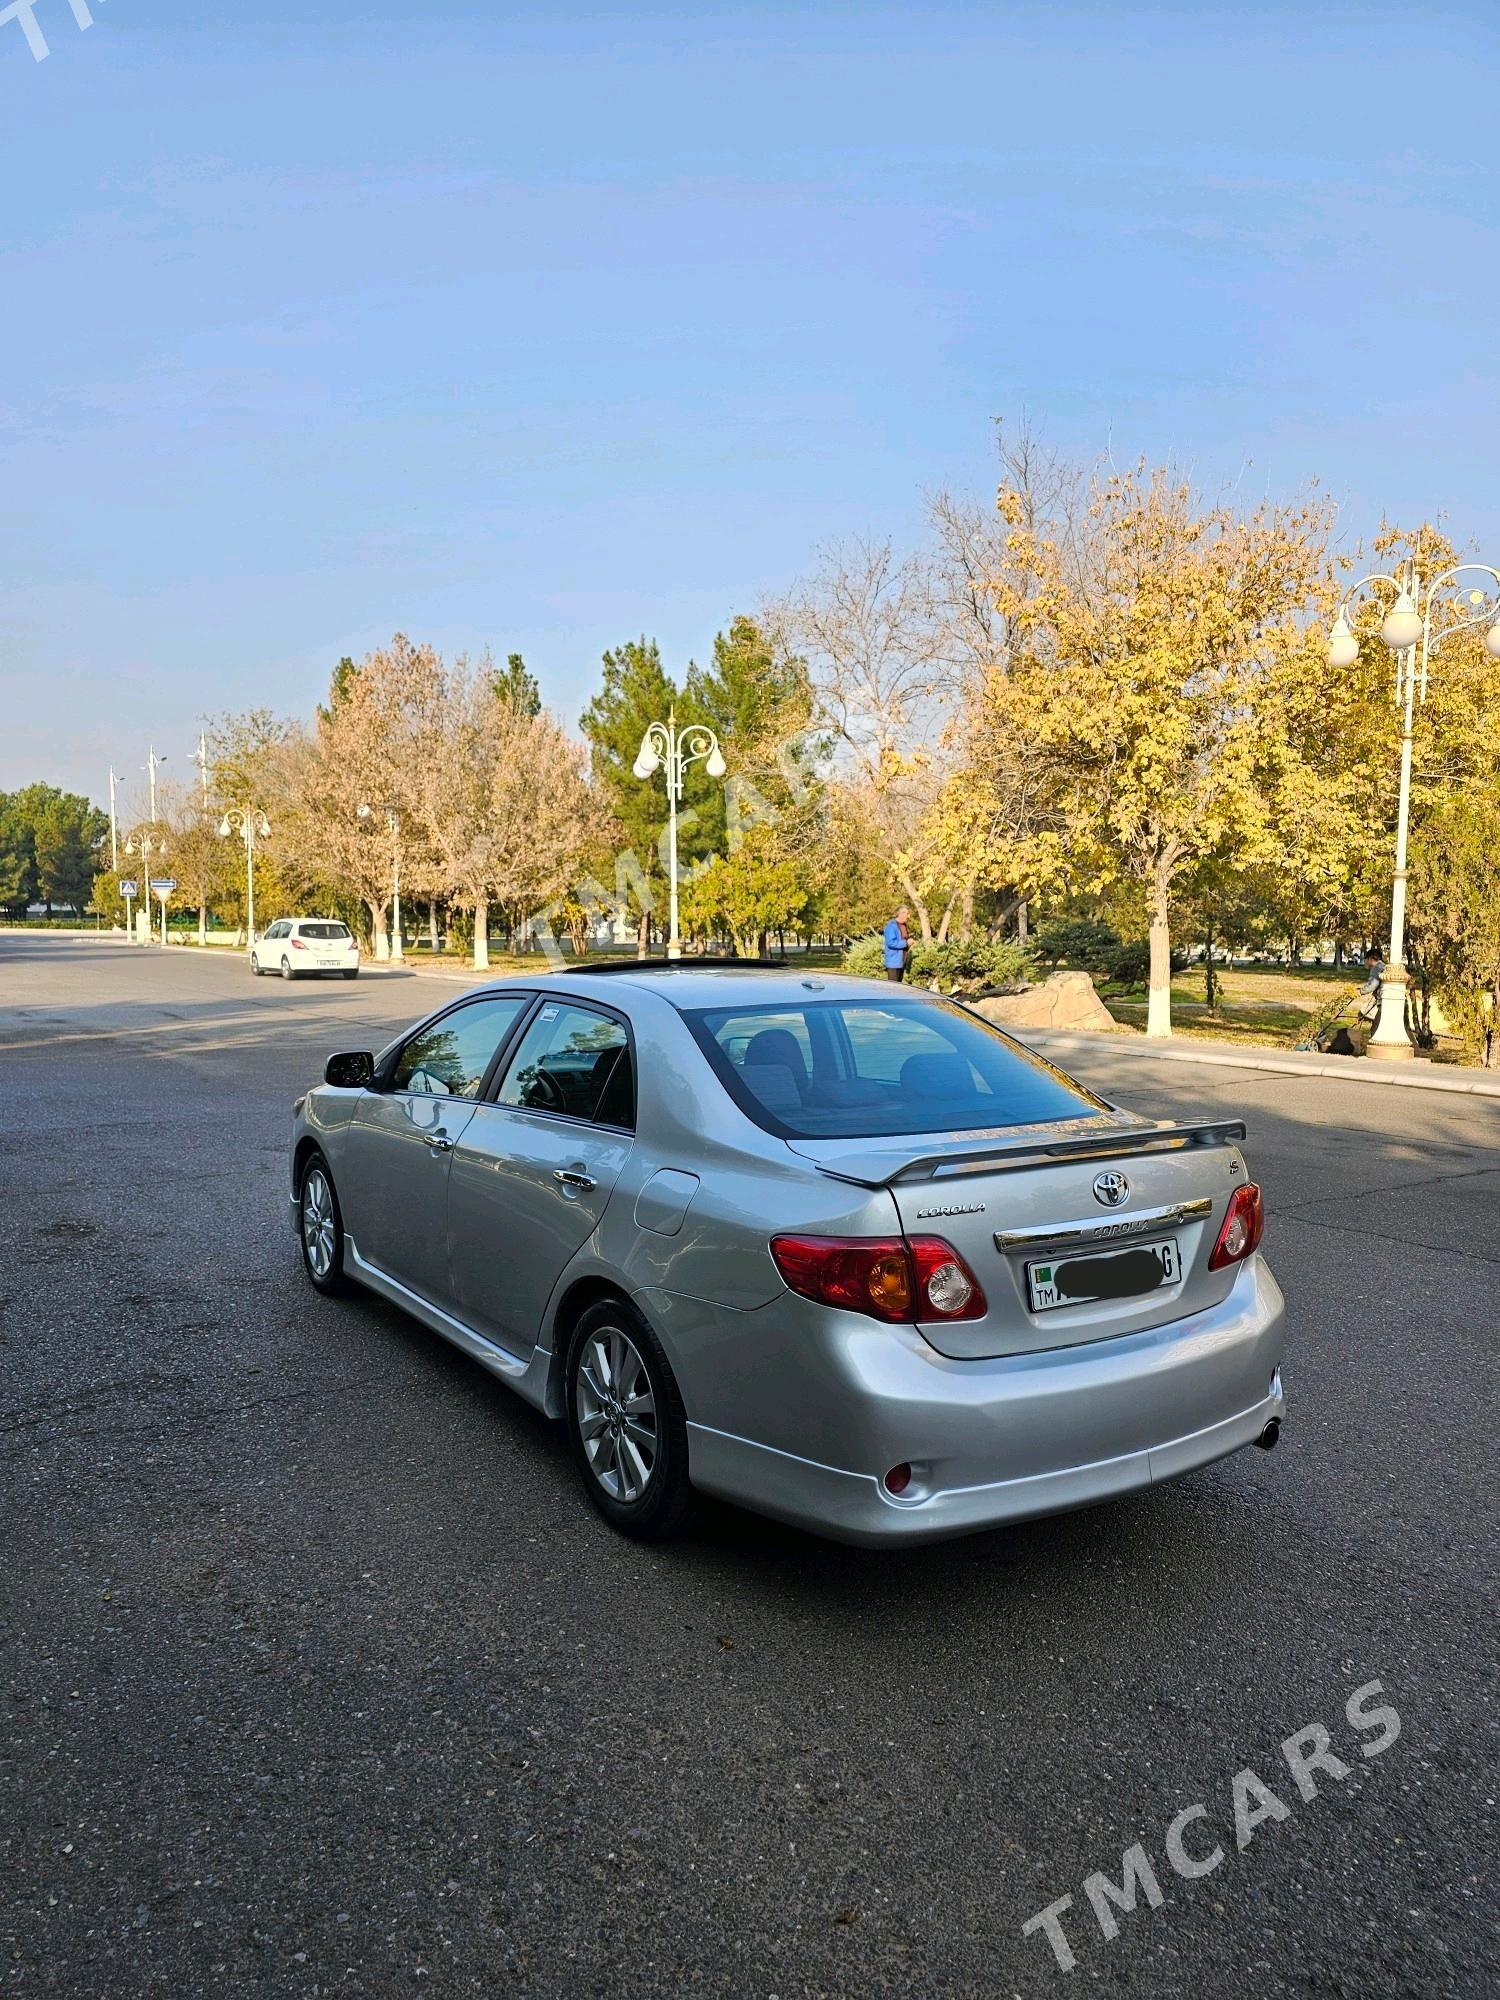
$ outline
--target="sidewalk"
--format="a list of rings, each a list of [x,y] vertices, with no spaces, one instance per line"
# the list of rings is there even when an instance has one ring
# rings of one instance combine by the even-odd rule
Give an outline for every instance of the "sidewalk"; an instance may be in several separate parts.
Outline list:
[[[438,965],[417,957],[408,957],[400,964],[378,961],[368,954],[361,956],[361,977],[414,977],[470,985],[481,985],[505,978],[529,976],[533,968],[491,968],[476,970],[471,966],[450,961]],[[534,960],[535,976],[550,975],[551,967],[539,953]]]
[[[1153,1039],[1137,1034],[1088,1034],[1045,1030],[1011,1029],[1016,1037],[1046,1054],[1062,1057],[1106,1049],[1137,1057],[1289,1075],[1339,1079],[1350,1083],[1380,1085],[1500,1098],[1500,1072],[1433,1064],[1420,1059],[1393,1062],[1264,1048],[1248,1049],[1231,1044],[1195,1039]]]

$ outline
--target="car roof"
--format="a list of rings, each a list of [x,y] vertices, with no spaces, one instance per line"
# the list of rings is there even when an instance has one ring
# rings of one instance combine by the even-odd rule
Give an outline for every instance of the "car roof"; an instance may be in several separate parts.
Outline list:
[[[683,962],[665,967],[646,962],[632,968],[593,972],[574,966],[544,977],[549,985],[555,979],[587,998],[619,1004],[622,996],[645,990],[660,994],[679,1009],[788,1005],[830,1000],[892,998],[890,983],[814,968],[754,966],[739,971],[732,966],[692,967]],[[925,1001],[933,997],[922,987],[902,988],[902,997]],[[502,987],[536,983],[522,973],[497,984]]]

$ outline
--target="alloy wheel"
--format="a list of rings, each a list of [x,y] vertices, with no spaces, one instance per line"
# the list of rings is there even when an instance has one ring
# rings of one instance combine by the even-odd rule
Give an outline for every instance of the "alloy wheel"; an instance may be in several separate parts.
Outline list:
[[[630,1336],[620,1328],[605,1326],[590,1334],[578,1364],[575,1395],[579,1432],[588,1469],[603,1489],[615,1501],[633,1503],[643,1498],[655,1470],[660,1447],[655,1396],[645,1362]]]
[[[320,1280],[326,1279],[332,1271],[336,1247],[336,1229],[332,1192],[322,1167],[313,1166],[305,1176],[302,1189],[301,1218],[303,1244],[309,1267],[314,1277]]]

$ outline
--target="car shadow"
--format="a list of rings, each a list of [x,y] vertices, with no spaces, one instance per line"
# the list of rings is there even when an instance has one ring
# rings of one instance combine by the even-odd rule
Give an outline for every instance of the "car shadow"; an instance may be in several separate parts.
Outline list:
[[[1072,1571],[1096,1581],[1102,1558],[1113,1568],[1176,1568],[1184,1560],[1183,1535],[1195,1542],[1211,1512],[1226,1530],[1239,1502],[1234,1489],[1212,1481],[1213,1467],[1185,1477],[1201,1482],[1197,1491],[1179,1481],[1057,1513],[942,1540],[885,1549],[838,1542],[702,1495],[686,1542],[706,1560],[731,1563],[749,1572],[784,1578],[798,1591],[812,1584],[867,1601],[872,1590],[903,1597],[923,1581],[941,1589],[954,1579],[1010,1572],[1029,1583],[1044,1571],[1051,1582]]]
[[[523,1479],[546,1516],[580,1539],[580,1561],[616,1560],[630,1574],[670,1583],[675,1572],[692,1596],[711,1590],[729,1623],[746,1614],[811,1621],[829,1646],[843,1627],[885,1619],[894,1634],[916,1635],[938,1621],[972,1615],[976,1597],[1009,1615],[1043,1593],[1053,1615],[1093,1615],[1118,1594],[1122,1617],[1138,1630],[1143,1593],[1165,1609],[1175,1597],[1190,1597],[1225,1558],[1274,1567],[1274,1541],[1285,1531],[1280,1509],[1265,1502],[1284,1484],[1287,1449],[1266,1456],[1250,1450],[1160,1486],[1065,1512],[939,1542],[882,1549],[840,1543],[700,1493],[685,1530],[668,1542],[642,1545],[620,1535],[590,1506],[563,1427],[395,1305],[363,1292],[355,1302],[443,1397],[468,1406],[495,1433],[496,1499]]]

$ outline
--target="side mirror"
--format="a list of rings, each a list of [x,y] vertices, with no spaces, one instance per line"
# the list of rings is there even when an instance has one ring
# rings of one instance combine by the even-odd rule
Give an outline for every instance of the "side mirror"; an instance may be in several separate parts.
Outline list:
[[[373,1055],[369,1051],[335,1053],[327,1059],[323,1080],[329,1085],[345,1088],[365,1088],[372,1082],[375,1068]]]

